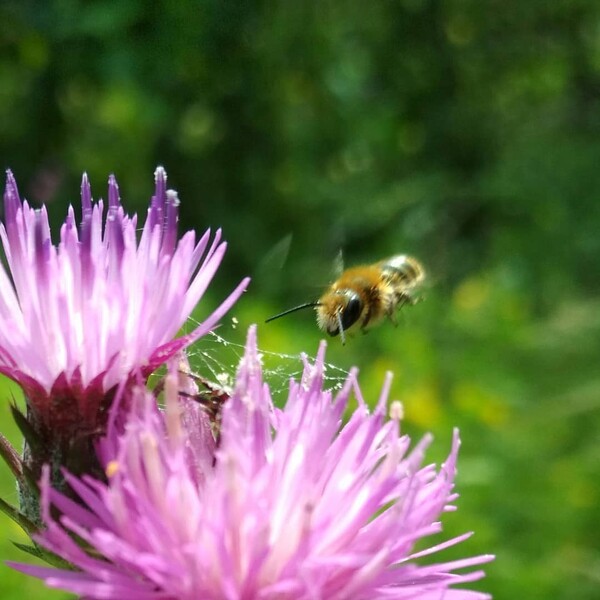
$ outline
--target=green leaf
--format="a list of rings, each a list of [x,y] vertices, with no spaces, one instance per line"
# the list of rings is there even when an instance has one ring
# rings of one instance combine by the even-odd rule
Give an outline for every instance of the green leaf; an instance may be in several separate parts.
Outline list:
[[[21,412],[15,404],[11,404],[11,412],[14,420],[21,433],[29,446],[33,454],[40,456],[44,454],[46,450],[45,450],[44,445],[38,434],[27,419],[25,415]]]
[[[0,498],[0,511],[7,515],[12,520],[16,523],[30,536],[39,531],[39,528],[16,508]]]
[[[13,541],[12,540],[12,544],[20,550],[29,554],[37,558],[42,559],[42,553],[38,547],[25,544]]]
[[[72,570],[76,570],[76,568],[71,564],[53,553],[46,550],[38,545],[32,546],[12,541],[13,545],[23,551],[35,557],[44,561],[49,564],[58,568]]]

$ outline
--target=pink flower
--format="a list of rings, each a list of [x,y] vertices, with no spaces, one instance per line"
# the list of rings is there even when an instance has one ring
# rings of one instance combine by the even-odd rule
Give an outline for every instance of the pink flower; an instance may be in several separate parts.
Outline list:
[[[137,237],[137,216],[129,217],[121,207],[117,183],[113,175],[109,179],[107,212],[102,201],[92,205],[90,185],[85,174],[81,186],[82,216],[79,229],[72,206],[61,229],[58,246],[52,243],[46,208],[35,210],[20,200],[15,179],[9,170],[4,197],[4,224],[0,226],[0,235],[9,270],[0,265],[0,371],[20,384],[24,389],[35,430],[55,431],[57,436],[67,439],[82,431],[92,432],[98,427],[98,414],[107,411],[112,396],[107,394],[134,371],[151,372],[182,348],[212,329],[240,295],[247,284],[245,279],[225,302],[192,333],[179,339],[173,339],[200,299],[218,268],[226,248],[218,231],[211,244],[208,230],[197,243],[193,231],[177,240],[177,228],[179,199],[174,191],[166,189],[166,173],[160,166],[155,173],[156,188],[139,241]]]
[[[301,382],[291,382],[287,403],[281,411],[273,407],[268,386],[264,383],[253,327],[232,395],[223,407],[219,443],[216,447],[200,405],[177,395],[181,385],[173,368],[167,377],[165,412],[158,411],[153,395],[138,387],[124,431],[111,426],[99,452],[109,483],[89,478],[66,477],[84,505],[76,503],[49,487],[47,471],[43,483],[43,515],[47,529],[36,538],[38,543],[78,567],[76,571],[13,564],[20,571],[45,579],[48,586],[62,588],[91,599],[248,600],[375,600],[379,599],[480,600],[488,595],[454,588],[482,577],[483,571],[470,569],[493,559],[487,555],[423,566],[419,559],[465,540],[468,534],[415,553],[416,542],[441,530],[439,517],[458,498],[452,490],[459,442],[456,432],[448,460],[439,468],[421,465],[429,436],[409,451],[410,440],[399,432],[400,409],[393,403],[391,420],[386,420],[387,381],[376,409],[369,414],[352,371],[338,395],[323,389],[324,344],[313,366],[306,361]],[[360,404],[345,425],[341,420],[352,392]],[[51,514],[51,503],[63,514],[57,521]],[[89,553],[76,544],[71,534],[83,541]]]

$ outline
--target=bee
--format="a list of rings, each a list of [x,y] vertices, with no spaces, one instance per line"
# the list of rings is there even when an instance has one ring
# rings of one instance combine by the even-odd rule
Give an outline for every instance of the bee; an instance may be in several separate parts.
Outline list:
[[[285,311],[267,319],[268,322],[299,310],[312,307],[316,309],[318,327],[332,336],[340,335],[341,341],[345,345],[345,333],[355,326],[364,331],[381,322],[386,316],[396,325],[395,315],[397,310],[406,304],[413,305],[420,299],[418,292],[425,279],[425,270],[417,259],[406,255],[397,255],[371,265],[358,266],[345,270],[340,276],[323,294],[317,301],[308,302]]]

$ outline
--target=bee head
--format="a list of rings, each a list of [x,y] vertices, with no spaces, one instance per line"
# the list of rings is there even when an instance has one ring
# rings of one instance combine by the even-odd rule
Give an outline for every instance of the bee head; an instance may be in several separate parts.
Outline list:
[[[359,320],[363,309],[363,303],[360,297],[356,292],[347,289],[345,290],[340,290],[331,295],[323,301],[322,305],[318,310],[318,316],[319,326],[331,336],[341,335],[342,343],[346,343],[344,333],[347,330]]]
[[[268,322],[306,308],[315,308],[317,313],[317,323],[320,329],[332,336],[340,335],[342,344],[346,344],[344,332],[354,325],[360,318],[364,308],[364,303],[359,294],[350,289],[343,289],[325,294],[320,300],[306,303],[289,309],[266,320]]]

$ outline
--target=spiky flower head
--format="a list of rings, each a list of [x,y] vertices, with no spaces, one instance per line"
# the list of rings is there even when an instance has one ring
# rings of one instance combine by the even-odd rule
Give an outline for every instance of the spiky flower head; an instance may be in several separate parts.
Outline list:
[[[313,365],[306,361],[302,380],[291,383],[287,403],[281,411],[273,407],[268,386],[264,382],[253,328],[231,397],[224,406],[218,447],[210,435],[200,406],[178,396],[177,373],[168,375],[165,410],[161,413],[151,393],[137,388],[126,429],[111,428],[100,450],[109,482],[69,476],[68,481],[85,505],[77,504],[50,488],[46,477],[43,487],[45,531],[36,538],[39,544],[73,564],[79,570],[73,571],[13,564],[22,571],[44,579],[49,586],[63,588],[90,599],[249,600],[386,600],[391,599],[482,600],[487,595],[454,587],[483,577],[482,571],[469,569],[493,558],[487,555],[424,566],[422,557],[463,541],[468,534],[415,553],[416,542],[441,530],[439,515],[452,507],[458,443],[456,433],[448,460],[439,468],[421,465],[429,437],[410,450],[410,440],[399,432],[400,410],[393,408],[391,421],[386,418],[387,381],[374,413],[368,411],[356,383],[355,371],[335,397],[324,388],[324,346]],[[352,391],[360,405],[344,426],[341,421]],[[52,504],[63,515],[57,520],[49,510]],[[75,540],[82,540],[86,551]]]
[[[91,454],[90,439],[103,431],[116,388],[134,374],[142,379],[184,347],[212,329],[241,294],[247,283],[245,279],[235,291],[188,336],[174,338],[200,299],[222,260],[227,245],[220,242],[220,231],[212,238],[209,230],[197,242],[193,230],[178,239],[177,230],[179,203],[177,193],[166,188],[166,173],[161,166],[155,172],[156,186],[139,239],[137,216],[128,216],[121,205],[115,176],[109,178],[107,207],[102,200],[93,204],[88,178],[84,174],[81,189],[81,223],[78,228],[74,209],[70,206],[56,245],[52,239],[45,205],[37,210],[21,201],[13,174],[8,170],[4,199],[4,221],[0,226],[0,234],[7,267],[0,263],[0,371],[21,385],[27,401],[27,417],[18,417],[26,440],[24,463],[39,478],[42,462],[50,462],[56,475],[61,464],[86,473],[92,468],[88,463],[75,467],[74,462]],[[35,519],[36,509],[24,511]]]
[[[59,244],[53,246],[46,207],[36,210],[20,200],[14,176],[8,171],[4,200],[4,223],[0,225],[0,235],[8,267],[0,266],[0,371],[23,386],[31,411],[48,427],[61,426],[67,415],[56,399],[69,399],[73,423],[93,428],[104,395],[137,368],[149,373],[184,346],[210,330],[231,306],[241,292],[240,287],[187,338],[173,339],[196,305],[214,275],[226,249],[218,231],[209,248],[209,230],[197,243],[192,230],[177,240],[178,198],[174,191],[166,189],[166,173],[160,166],[155,173],[156,187],[139,241],[137,237],[137,214],[130,218],[121,207],[118,185],[113,175],[109,178],[107,211],[102,200],[93,204],[88,179],[84,174],[81,189],[81,226],[77,227],[72,205],[61,228]]]

